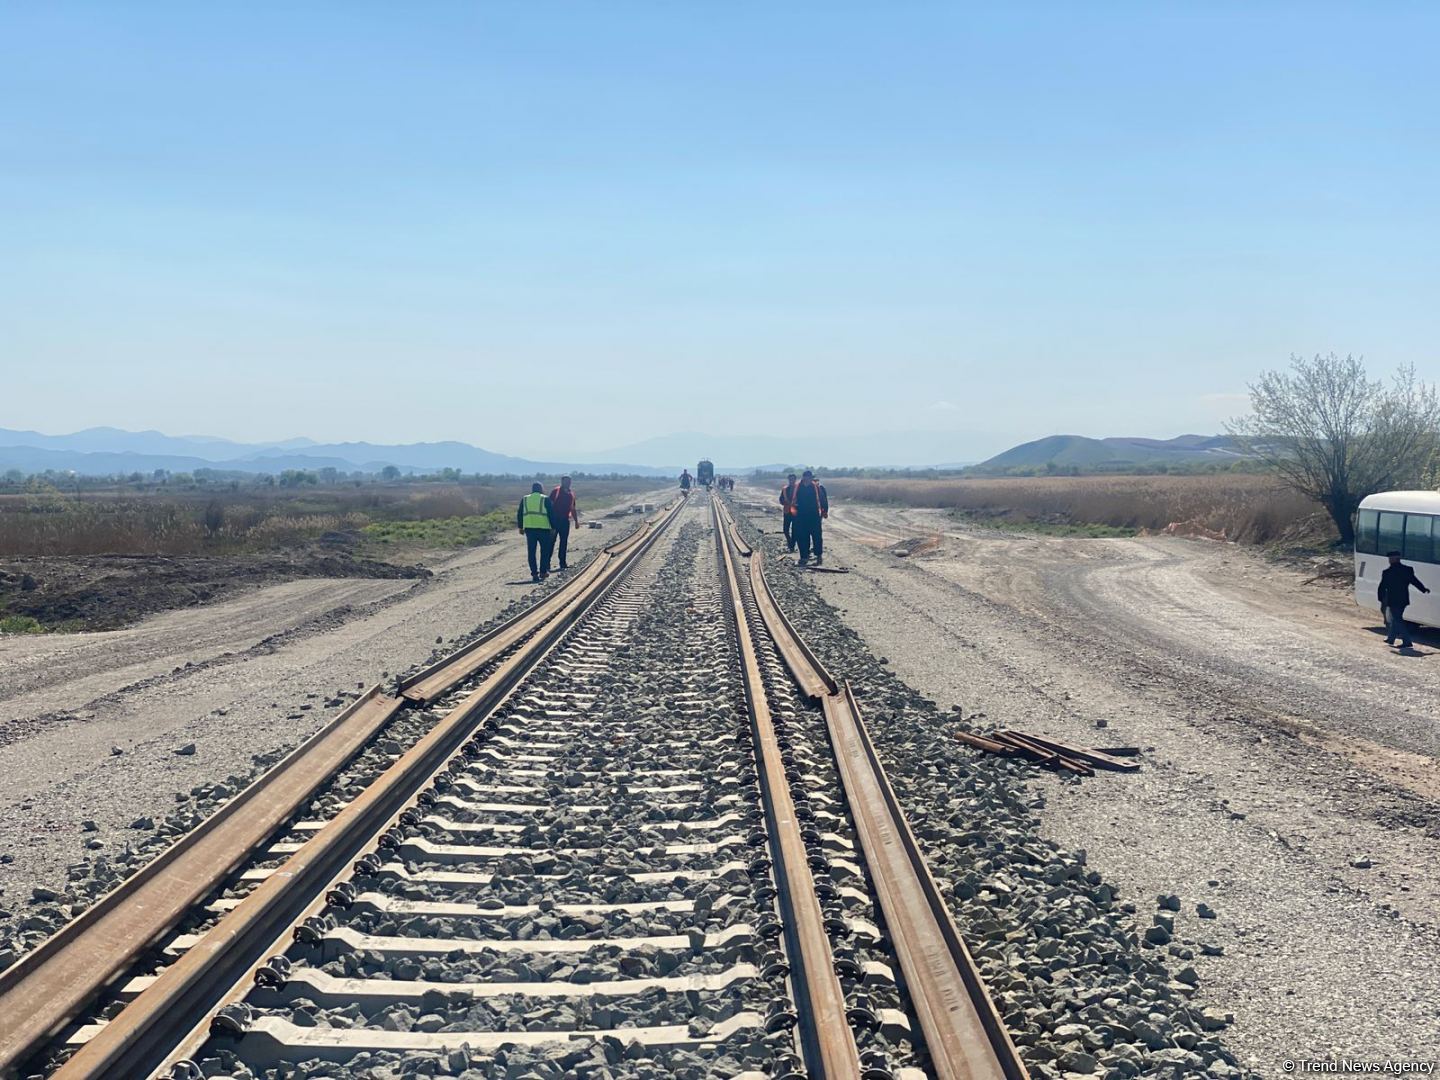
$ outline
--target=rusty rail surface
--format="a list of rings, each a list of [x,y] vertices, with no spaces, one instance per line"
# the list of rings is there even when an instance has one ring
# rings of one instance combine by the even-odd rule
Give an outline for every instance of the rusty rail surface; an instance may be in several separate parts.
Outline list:
[[[729,608],[737,634],[767,822],[775,859],[790,975],[800,1023],[802,1048],[810,1076],[827,1080],[860,1080],[861,1070],[858,1050],[846,1016],[846,999],[834,967],[834,958],[784,767],[739,586],[739,580],[717,499],[712,504],[724,581],[730,601]]]
[[[764,580],[762,552],[755,550],[750,557],[750,571],[762,620],[800,689],[820,701],[848,803],[886,925],[937,1077],[941,1080],[1028,1080],[1029,1076],[935,882],[882,765],[848,683],[839,687],[781,612]],[[734,519],[717,507],[732,528]]]
[[[0,1077],[12,1075],[25,1059],[58,1034],[92,1001],[254,853],[407,704],[434,698],[386,695],[378,684],[217,812],[0,975]],[[221,982],[236,953],[266,935],[326,872],[338,864],[330,850],[339,829],[352,838],[399,788],[381,782],[433,759],[432,749],[452,738],[457,727],[441,723],[249,896],[57,1072],[57,1076],[144,1076],[136,1064],[208,995],[224,991]],[[647,549],[684,503],[682,498],[597,555],[584,573],[525,612],[427,670],[434,685],[449,688],[516,645],[524,642],[476,691],[501,696],[540,655]],[[447,663],[465,673],[447,678]]]
[[[8,1075],[37,1045],[58,1034],[67,1022],[179,921],[181,917],[228,876],[390,720],[403,703],[374,687],[295,751],[189,833],[0,975],[0,1075]]]

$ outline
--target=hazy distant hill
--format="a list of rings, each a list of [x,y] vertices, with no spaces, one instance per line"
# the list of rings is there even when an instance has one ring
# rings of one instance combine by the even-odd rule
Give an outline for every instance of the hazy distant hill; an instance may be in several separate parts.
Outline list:
[[[130,432],[112,428],[93,428],[67,435],[46,435],[36,432],[0,428],[0,470],[16,468],[26,472],[72,471],[85,475],[107,475],[165,469],[176,473],[208,468],[254,473],[278,473],[287,469],[314,469],[332,467],[344,472],[377,472],[390,464],[405,472],[430,472],[449,467],[468,473],[528,475],[566,471],[615,472],[659,476],[666,471],[646,466],[611,463],[541,462],[500,454],[457,441],[392,445],[365,443],[319,444],[303,437],[278,443],[243,443],[207,436],[168,436],[156,431]]]
[[[1184,435],[1167,440],[1128,437],[1094,438],[1071,435],[1054,435],[1018,445],[981,463],[980,470],[1001,470],[1019,468],[1042,468],[1046,466],[1090,468],[1132,465],[1176,464],[1229,460],[1244,456],[1229,436]]]

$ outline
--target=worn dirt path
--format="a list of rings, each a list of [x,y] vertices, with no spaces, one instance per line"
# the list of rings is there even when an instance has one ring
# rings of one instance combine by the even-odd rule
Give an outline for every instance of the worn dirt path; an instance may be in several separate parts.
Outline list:
[[[838,504],[827,527],[827,563],[852,573],[812,575],[817,588],[902,678],[943,704],[959,703],[977,725],[1016,726],[1082,745],[1144,747],[1140,773],[1064,781],[1037,771],[1034,787],[1047,830],[1060,842],[1088,850],[1090,862],[1136,903],[1140,927],[1149,926],[1159,893],[1181,896],[1176,942],[1175,970],[1192,963],[1201,976],[1201,998],[1237,1015],[1228,1041],[1265,1076],[1285,1076],[1284,1059],[1350,1056],[1436,1058],[1440,1040],[1440,719],[1440,657],[1432,634],[1408,657],[1384,648],[1371,615],[1355,606],[1348,591],[1301,584],[1305,577],[1236,547],[1183,539],[1062,540],[964,528],[941,513]],[[756,521],[777,530],[767,501]],[[1198,903],[1210,905],[1218,919],[1199,919]]]

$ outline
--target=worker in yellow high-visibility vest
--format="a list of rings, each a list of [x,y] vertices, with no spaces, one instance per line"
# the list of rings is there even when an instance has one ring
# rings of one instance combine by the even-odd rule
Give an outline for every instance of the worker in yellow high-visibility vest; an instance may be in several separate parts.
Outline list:
[[[533,582],[539,583],[549,573],[554,537],[551,520],[552,509],[550,500],[544,493],[542,483],[534,482],[530,493],[521,498],[517,512],[517,528],[526,538],[528,560]]]

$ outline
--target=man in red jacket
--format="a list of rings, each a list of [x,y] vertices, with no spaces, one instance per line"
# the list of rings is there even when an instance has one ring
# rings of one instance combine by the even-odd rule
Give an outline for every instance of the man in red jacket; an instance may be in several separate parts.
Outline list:
[[[567,559],[568,537],[572,521],[578,525],[579,521],[578,508],[570,476],[562,476],[559,484],[550,493],[551,522],[558,541],[558,553],[559,571],[567,570]]]
[[[797,483],[797,477],[795,473],[790,473],[785,487],[781,489],[779,500],[782,507],[783,532],[788,550],[792,552],[796,549],[796,541],[793,534],[791,508]]]

